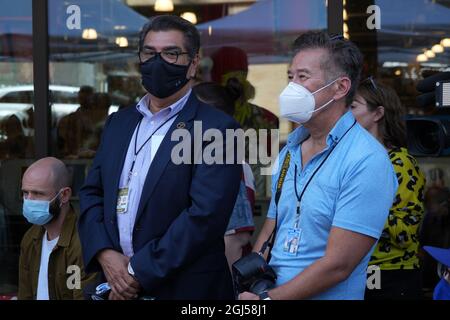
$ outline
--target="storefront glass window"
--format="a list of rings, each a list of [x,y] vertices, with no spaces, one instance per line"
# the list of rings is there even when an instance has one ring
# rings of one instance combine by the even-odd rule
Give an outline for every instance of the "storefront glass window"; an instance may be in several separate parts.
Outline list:
[[[365,56],[364,76],[373,75],[380,81],[395,89],[411,117],[421,116],[422,121],[446,121],[450,116],[449,109],[437,108],[434,102],[433,84],[430,87],[430,96],[426,99],[416,99],[421,94],[417,89],[418,82],[436,73],[450,71],[450,1],[440,0],[433,1],[425,0],[396,1],[389,0],[363,1],[346,1],[344,16],[350,38],[358,44]],[[423,153],[416,156],[420,167],[426,175],[427,183],[423,193],[425,201],[425,215],[420,230],[420,240],[420,244],[446,248],[450,246],[449,215],[448,191],[450,184],[450,162],[448,156],[432,157]],[[431,298],[434,287],[439,279],[436,271],[437,267],[435,261],[425,252],[421,252],[422,259],[423,289],[427,298]],[[440,135],[449,137],[448,132],[426,129],[425,128],[416,135],[409,135],[408,140],[410,144],[422,141],[432,148]],[[372,6],[371,16],[377,11],[378,28],[372,19],[373,28],[369,29],[367,22],[369,18],[367,11],[368,6]]]
[[[403,1],[397,0],[363,0],[361,1],[346,1],[345,8],[344,22],[351,40],[359,46],[365,55],[364,75],[372,75],[394,88],[410,112],[420,114],[434,112],[434,108],[428,109],[418,105],[416,98],[419,93],[415,87],[420,80],[436,72],[448,71],[450,66],[450,6],[448,1],[410,0],[407,4]],[[372,6],[371,14],[367,14],[367,8]],[[379,13],[374,21],[376,12]],[[374,24],[378,21],[379,25]]]
[[[17,289],[19,245],[23,234],[28,227],[21,214],[21,194],[20,183],[23,170],[34,155],[33,82],[32,27],[32,0],[18,0],[3,2],[0,12],[0,296],[5,295],[10,296],[14,295]]]
[[[201,63],[197,81],[223,81],[231,69],[239,72],[233,75],[242,81],[245,92],[246,105],[254,109],[240,108],[236,114],[244,127],[269,128],[281,127],[282,141],[291,129],[291,124],[284,122],[279,123],[277,97],[288,81],[287,66],[290,59],[290,44],[299,33],[309,30],[325,30],[327,26],[327,12],[326,1],[297,0],[223,1],[174,1],[174,10],[170,12],[156,12],[153,1],[127,0],[76,0],[72,1],[48,0],[48,20],[49,44],[49,59],[51,124],[50,122],[51,154],[64,160],[73,172],[73,204],[78,211],[78,192],[97,149],[104,122],[109,114],[134,104],[145,94],[139,74],[137,50],[140,28],[153,16],[164,13],[180,15],[196,23],[201,33]],[[7,298],[17,293],[17,275],[20,240],[29,227],[21,213],[22,200],[20,190],[21,178],[27,166],[34,161],[34,147],[32,49],[32,0],[9,1],[0,14],[0,153],[0,294]],[[268,184],[262,179],[256,194],[261,198],[267,198]],[[224,54],[230,65],[222,65],[216,56],[225,47]],[[258,115],[248,114],[247,110],[256,110]],[[240,53],[234,56],[236,47]]]

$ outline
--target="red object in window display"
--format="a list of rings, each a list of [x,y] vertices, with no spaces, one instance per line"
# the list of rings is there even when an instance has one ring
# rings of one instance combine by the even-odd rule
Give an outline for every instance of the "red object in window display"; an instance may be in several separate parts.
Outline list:
[[[15,293],[9,293],[11,294],[6,294],[0,295],[0,301],[11,300],[17,300],[17,294]]]

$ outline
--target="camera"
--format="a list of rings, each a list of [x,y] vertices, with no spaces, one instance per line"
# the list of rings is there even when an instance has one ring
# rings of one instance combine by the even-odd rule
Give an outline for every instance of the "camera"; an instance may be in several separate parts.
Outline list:
[[[439,116],[410,116],[406,118],[407,133],[408,139],[408,149],[413,156],[446,156],[450,155],[450,116],[443,115]]]
[[[441,72],[425,78],[425,79],[419,82],[416,89],[422,94],[417,97],[417,104],[423,108],[433,108],[433,115],[423,116],[408,116],[406,120],[408,147],[409,152],[414,156],[432,156],[437,157],[450,155],[450,72]]]
[[[246,291],[251,292],[258,295],[274,287],[277,278],[273,269],[267,263],[261,254],[253,252],[235,262],[232,266],[233,280],[238,293]]]

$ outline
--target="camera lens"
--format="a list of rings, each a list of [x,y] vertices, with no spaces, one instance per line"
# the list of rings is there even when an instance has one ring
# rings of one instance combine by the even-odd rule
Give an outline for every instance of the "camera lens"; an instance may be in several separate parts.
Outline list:
[[[450,147],[450,121],[442,119],[426,119],[422,118],[420,119],[407,119],[408,149],[413,156],[437,156],[442,155],[446,148]]]

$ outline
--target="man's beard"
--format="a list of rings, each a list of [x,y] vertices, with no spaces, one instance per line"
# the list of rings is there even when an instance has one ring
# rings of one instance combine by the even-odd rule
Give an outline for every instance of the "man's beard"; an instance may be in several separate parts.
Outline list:
[[[60,205],[61,203],[59,197],[59,196],[50,204],[49,208],[49,212],[52,216],[51,222],[58,218],[59,214],[60,216],[61,209]]]

